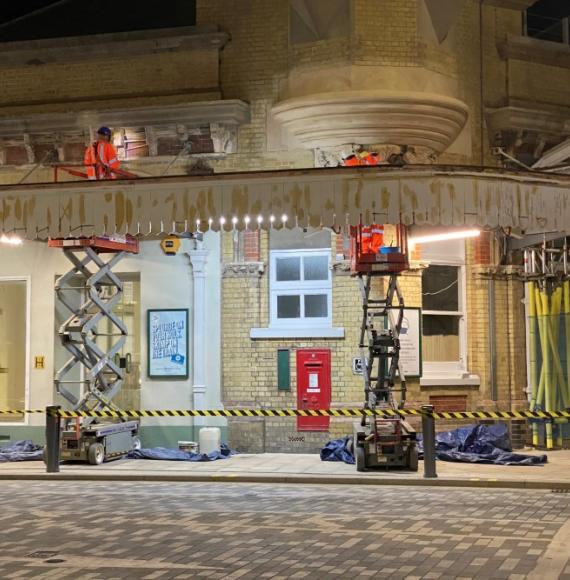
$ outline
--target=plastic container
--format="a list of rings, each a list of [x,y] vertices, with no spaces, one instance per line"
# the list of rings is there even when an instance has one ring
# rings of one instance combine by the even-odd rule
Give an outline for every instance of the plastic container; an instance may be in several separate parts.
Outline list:
[[[219,452],[221,448],[221,432],[219,428],[215,427],[204,427],[200,429],[199,436],[199,445],[200,453],[207,454],[214,452]]]
[[[178,441],[178,450],[193,453],[197,453],[198,451],[198,443],[193,441]]]

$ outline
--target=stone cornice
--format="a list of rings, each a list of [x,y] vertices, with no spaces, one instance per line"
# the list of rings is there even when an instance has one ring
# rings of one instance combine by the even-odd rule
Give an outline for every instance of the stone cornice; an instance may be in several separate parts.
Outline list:
[[[543,64],[556,67],[565,68],[570,68],[570,46],[562,43],[554,42],[521,36],[509,35],[503,42],[498,43],[497,47],[502,60],[513,59]]]
[[[489,127],[492,132],[509,130],[514,131],[522,130],[531,131],[544,135],[550,135],[561,138],[570,135],[570,108],[567,108],[566,113],[563,111],[557,112],[547,111],[537,103],[533,108],[532,103],[528,103],[523,106],[512,105],[500,108],[488,110],[486,114]]]
[[[0,62],[0,69],[4,68],[84,61],[122,57],[191,50],[220,50],[230,38],[227,33],[220,32],[216,26],[203,26],[183,27],[93,35],[78,37],[70,37],[1,43],[2,58]]]
[[[265,271],[265,262],[235,262],[233,263],[224,263],[222,269],[222,278],[249,277],[260,277]]]
[[[103,124],[113,127],[146,126],[197,126],[215,123],[222,125],[238,126],[249,122],[250,116],[249,105],[242,100],[220,100],[218,101],[201,101],[182,104],[119,109],[104,109],[79,112],[75,114],[63,113],[37,114],[14,117],[0,117],[0,138],[21,138],[23,133],[60,133],[80,131]]]
[[[492,6],[496,7],[521,11],[525,10],[537,1],[535,0],[483,0],[484,5]]]

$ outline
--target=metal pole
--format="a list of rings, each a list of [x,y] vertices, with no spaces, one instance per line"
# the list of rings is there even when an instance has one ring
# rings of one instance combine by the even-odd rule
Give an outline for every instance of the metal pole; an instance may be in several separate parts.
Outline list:
[[[423,448],[424,456],[424,478],[437,478],[436,467],[436,447],[435,424],[435,420],[433,416],[434,409],[433,405],[425,405],[421,407],[422,413]]]
[[[47,406],[46,411],[46,473],[59,473],[60,449],[60,425],[61,419],[58,413],[61,408],[60,406]]]

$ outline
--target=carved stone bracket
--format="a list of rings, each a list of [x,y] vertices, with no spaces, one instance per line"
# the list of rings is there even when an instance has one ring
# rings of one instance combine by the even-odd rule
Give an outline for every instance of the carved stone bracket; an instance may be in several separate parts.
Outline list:
[[[349,275],[351,270],[350,265],[350,260],[342,260],[338,261],[332,262],[330,269],[332,270],[335,275]]]
[[[265,271],[266,267],[265,262],[235,262],[231,263],[227,263],[223,264],[222,275],[223,278],[249,277],[261,277]]]

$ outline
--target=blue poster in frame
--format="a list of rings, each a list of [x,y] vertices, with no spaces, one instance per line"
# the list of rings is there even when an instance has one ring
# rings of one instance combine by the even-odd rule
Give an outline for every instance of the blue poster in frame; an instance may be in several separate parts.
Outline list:
[[[148,377],[156,379],[167,378],[187,379],[189,375],[188,348],[188,339],[189,335],[188,322],[189,316],[188,309],[149,309],[147,318],[148,330]]]

